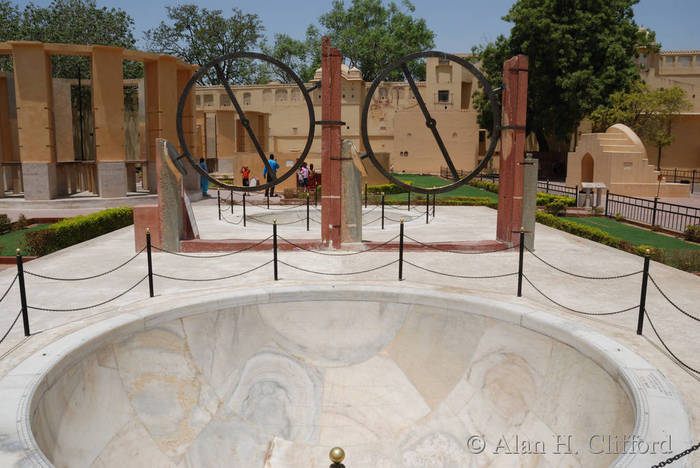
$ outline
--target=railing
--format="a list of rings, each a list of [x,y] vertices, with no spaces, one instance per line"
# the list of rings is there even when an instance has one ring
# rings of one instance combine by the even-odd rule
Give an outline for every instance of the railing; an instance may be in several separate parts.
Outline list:
[[[538,181],[537,186],[538,192],[548,193],[550,194],[567,196],[578,200],[579,187],[577,186],[572,187],[568,186],[558,183],[551,183],[549,179],[545,181]]]
[[[700,225],[700,208],[658,201],[657,196],[653,199],[647,199],[615,194],[607,192],[605,204],[605,216],[621,216],[626,219],[653,226],[658,226],[672,231],[683,232],[688,225]]]
[[[691,193],[694,193],[694,186],[696,182],[700,184],[700,171],[696,169],[662,168],[660,172],[662,176],[664,176],[667,182],[678,183],[688,183],[690,186]]]

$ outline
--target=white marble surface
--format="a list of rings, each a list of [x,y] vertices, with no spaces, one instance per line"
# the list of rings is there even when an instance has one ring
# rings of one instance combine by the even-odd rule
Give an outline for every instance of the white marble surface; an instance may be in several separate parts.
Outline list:
[[[0,383],[0,389],[21,415],[15,428],[0,412],[0,429],[6,438],[0,445],[0,459],[8,466],[110,467],[133,466],[163,467],[238,466],[284,467],[327,466],[329,447],[341,444],[347,452],[346,466],[411,467],[536,467],[604,467],[616,461],[616,454],[596,455],[587,450],[590,435],[638,434],[652,441],[669,432],[679,446],[689,442],[689,420],[674,388],[648,363],[616,342],[572,322],[517,305],[405,283],[395,288],[349,285],[287,286],[243,292],[221,290],[146,301],[123,310],[123,314],[59,340],[15,368]],[[496,449],[502,439],[512,443],[515,436],[545,443],[545,453],[512,455]],[[577,454],[554,454],[555,436],[572,436]],[[627,456],[617,460],[618,466],[649,466],[656,458]],[[488,447],[482,454],[471,454],[466,441],[473,436],[483,437]]]

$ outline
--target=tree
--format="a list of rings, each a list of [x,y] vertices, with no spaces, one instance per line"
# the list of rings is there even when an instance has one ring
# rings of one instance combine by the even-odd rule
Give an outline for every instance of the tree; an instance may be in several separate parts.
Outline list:
[[[541,151],[549,151],[550,142],[563,142],[563,147],[567,147],[571,136],[583,118],[599,106],[606,104],[611,94],[629,89],[632,83],[638,80],[637,66],[632,59],[636,55],[638,46],[653,43],[654,33],[649,31],[641,32],[633,19],[632,7],[639,0],[518,0],[503,19],[514,24],[508,37],[501,36],[496,41],[477,50],[484,70],[492,84],[501,83],[503,60],[518,54],[526,54],[529,58],[528,115],[527,123],[528,131],[535,133]],[[486,110],[480,98],[474,102],[484,116]]]
[[[0,22],[3,26],[0,29],[0,42],[4,42],[17,39],[20,37],[19,30],[19,25],[21,16],[19,8],[11,3],[9,0],[0,0]],[[0,71],[12,71],[12,61],[11,57],[4,55],[0,55]]]
[[[631,92],[618,92],[613,94],[610,99],[610,105],[598,107],[590,116],[594,126],[594,131],[603,131],[613,124],[620,123],[625,124],[637,133],[642,139],[658,148],[657,165],[657,171],[660,167],[663,147],[668,146],[673,143],[672,124],[674,120],[680,113],[691,109],[692,105],[687,98],[686,92],[680,87],[665,88],[652,91],[646,84],[638,82],[633,85]]]
[[[124,11],[117,8],[98,8],[94,0],[54,0],[44,8],[30,2],[21,12],[6,1],[0,1],[0,19],[3,25],[0,40],[20,40],[89,45],[96,44],[130,48],[134,48],[136,43],[133,33],[134,20]],[[76,78],[77,66],[81,67],[81,74],[85,79],[90,76],[89,60],[85,57],[73,56],[52,56],[53,76],[64,78]],[[125,77],[132,78],[143,76],[141,63],[125,62]]]
[[[260,49],[264,28],[257,14],[245,14],[239,9],[233,8],[231,17],[224,17],[221,10],[211,10],[192,4],[185,4],[174,7],[166,7],[169,23],[161,22],[159,26],[145,32],[148,49],[154,52],[178,56],[186,62],[201,66],[220,56],[233,53]],[[237,84],[252,84],[260,79],[260,68],[250,60],[230,60],[220,64],[226,82]],[[215,70],[211,70],[200,79],[200,84],[219,84],[220,81]]]
[[[342,0],[334,0],[331,10],[320,17],[319,21],[335,47],[339,49],[351,65],[360,69],[364,80],[372,81],[385,66],[405,55],[433,48],[435,35],[427,26],[425,20],[415,18],[409,14],[415,11],[415,7],[407,0],[401,1],[405,11],[392,1],[385,7],[381,0],[352,0],[352,5],[347,8]],[[417,61],[409,64],[409,69],[418,79],[424,79],[425,75],[424,63]],[[395,70],[388,78],[392,80],[402,80],[403,76],[400,70]]]
[[[321,38],[317,27],[311,24],[306,31],[306,37],[304,41],[297,40],[292,38],[286,34],[276,34],[274,42],[272,46],[262,45],[263,52],[275,58],[290,67],[300,78],[304,82],[308,82],[312,80],[316,69],[320,67],[321,63]],[[275,67],[272,67],[269,73],[281,82],[288,82],[290,81],[288,76]]]

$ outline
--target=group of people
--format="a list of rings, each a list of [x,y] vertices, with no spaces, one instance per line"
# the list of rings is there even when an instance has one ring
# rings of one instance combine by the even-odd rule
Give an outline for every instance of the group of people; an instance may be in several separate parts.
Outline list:
[[[316,190],[317,184],[317,176],[313,164],[307,165],[304,161],[297,172],[298,188],[305,191],[311,191]],[[276,160],[274,154],[270,154],[267,165],[263,170],[263,178],[268,182],[272,182],[280,166]],[[256,186],[258,181],[251,177],[251,171],[247,165],[243,165],[241,169],[242,186]],[[200,186],[204,197],[208,196],[207,192],[209,183],[206,177],[202,174],[200,177]],[[275,186],[273,185],[265,190],[265,196],[275,197]],[[199,165],[206,173],[208,171],[205,160],[201,157]],[[270,169],[268,173],[268,165]]]

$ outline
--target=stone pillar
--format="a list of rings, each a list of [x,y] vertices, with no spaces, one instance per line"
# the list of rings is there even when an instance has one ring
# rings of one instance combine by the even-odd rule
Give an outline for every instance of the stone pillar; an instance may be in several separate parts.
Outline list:
[[[528,153],[524,161],[523,169],[524,173],[522,215],[522,225],[526,231],[525,238],[525,247],[534,251],[534,243],[536,219],[537,199],[538,166],[539,160],[532,158],[532,154]]]
[[[525,129],[526,121],[528,74],[528,57],[524,55],[517,55],[504,63],[503,81],[504,85],[502,100],[502,115],[503,129],[501,135],[501,143],[502,147],[499,165],[499,192],[497,226],[497,240],[504,242],[511,246],[519,243],[519,231],[522,224],[523,202],[523,168],[526,134]]]
[[[341,129],[339,125],[322,125],[322,147],[321,151],[322,171],[322,240],[325,245],[330,245],[334,248],[340,248],[341,242],[341,185],[342,181],[341,170]],[[329,121],[341,121],[341,65],[342,57],[338,49],[331,47],[329,37],[322,37],[322,120]]]
[[[26,200],[43,200],[55,198],[57,194],[56,177],[56,163],[54,129],[52,110],[53,106],[50,56],[45,53],[43,44],[38,42],[11,42],[13,50],[15,91],[18,123],[18,134],[24,191]]]
[[[193,88],[188,95],[183,112],[182,117],[183,132],[186,142],[193,157],[198,161],[199,152],[197,147],[198,143],[196,136],[195,103],[195,89]],[[183,176],[185,190],[195,192],[199,195],[201,192],[199,186],[199,175],[193,170],[188,170],[187,174]],[[194,69],[179,69],[177,72],[177,104],[184,89],[188,81],[194,73]],[[182,154],[182,149],[179,145],[179,141],[177,139],[171,142]]]
[[[163,138],[175,145],[177,144],[177,135],[175,119],[178,99],[177,88],[177,66],[175,57],[165,56],[160,56],[157,60],[145,62],[146,114],[146,126],[148,153],[148,186],[153,193],[157,190],[156,161],[157,156],[156,143],[156,138]]]
[[[362,241],[362,180],[363,174],[357,166],[355,159],[359,160],[359,155],[354,155],[355,151],[351,140],[342,140],[342,168],[341,172],[342,176],[341,211],[342,215],[341,222],[341,242],[349,242],[358,243]]]
[[[156,139],[157,160],[156,160],[158,189],[158,223],[160,227],[160,246],[165,249],[175,251],[180,251],[179,242],[184,236],[184,215],[183,211],[184,205],[183,201],[184,193],[182,175],[168,155],[164,139]]]
[[[92,61],[92,100],[95,124],[96,153],[98,192],[100,196],[106,198],[125,197],[127,190],[124,114],[123,65],[123,49],[104,46],[93,46]]]

